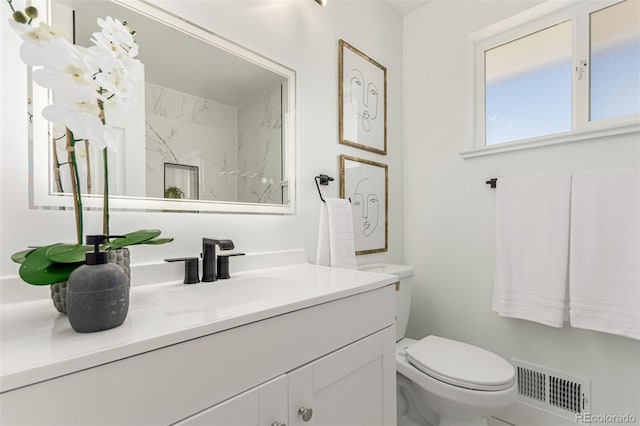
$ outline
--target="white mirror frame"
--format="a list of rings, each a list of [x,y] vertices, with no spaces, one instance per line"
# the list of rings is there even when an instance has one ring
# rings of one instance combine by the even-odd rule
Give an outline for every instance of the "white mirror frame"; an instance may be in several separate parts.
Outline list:
[[[273,214],[295,214],[296,188],[295,146],[296,132],[295,123],[296,75],[295,71],[262,56],[156,7],[138,0],[110,0],[115,3],[189,34],[283,76],[288,79],[287,102],[287,112],[283,113],[282,124],[286,136],[283,141],[283,150],[286,154],[283,166],[283,177],[286,183],[288,203],[284,205],[202,200],[183,200],[136,197],[109,196],[110,210],[164,210],[168,211],[236,213]],[[49,136],[50,123],[40,116],[42,109],[49,104],[49,91],[32,83],[31,103],[33,108],[31,180],[32,208],[46,208],[73,207],[72,194],[53,194],[50,170],[51,160]],[[91,194],[83,195],[83,204],[85,208],[102,208],[102,195]],[[35,0],[31,3],[41,11],[46,11],[47,21],[51,20],[51,9],[47,0]]]

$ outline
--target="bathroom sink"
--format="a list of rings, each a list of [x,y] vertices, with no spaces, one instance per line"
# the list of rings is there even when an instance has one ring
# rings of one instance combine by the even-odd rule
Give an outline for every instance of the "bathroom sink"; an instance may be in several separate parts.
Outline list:
[[[228,280],[219,280],[215,282],[206,282],[170,288],[155,294],[151,297],[151,301],[157,305],[182,309],[218,309],[250,304],[259,304],[266,300],[277,299],[297,294],[302,292],[301,283],[297,281],[272,277],[259,277],[235,278]]]

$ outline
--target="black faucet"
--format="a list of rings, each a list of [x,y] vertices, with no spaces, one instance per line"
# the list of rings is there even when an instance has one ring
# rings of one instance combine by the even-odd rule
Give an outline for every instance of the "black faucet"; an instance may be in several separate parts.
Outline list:
[[[203,249],[202,253],[203,263],[202,282],[212,282],[217,280],[218,278],[216,271],[217,260],[216,255],[216,245],[220,246],[220,250],[230,250],[234,249],[234,245],[232,241],[227,239],[221,239],[219,240],[207,238],[203,238]]]

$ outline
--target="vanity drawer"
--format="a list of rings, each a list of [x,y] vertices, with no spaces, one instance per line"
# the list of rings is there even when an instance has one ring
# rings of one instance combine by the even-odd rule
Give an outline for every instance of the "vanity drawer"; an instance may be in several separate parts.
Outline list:
[[[124,425],[161,424],[173,423],[347,345],[393,324],[395,320],[395,296],[392,285],[382,288],[245,325],[162,348],[0,394],[0,423],[5,424],[89,425],[94,424]]]

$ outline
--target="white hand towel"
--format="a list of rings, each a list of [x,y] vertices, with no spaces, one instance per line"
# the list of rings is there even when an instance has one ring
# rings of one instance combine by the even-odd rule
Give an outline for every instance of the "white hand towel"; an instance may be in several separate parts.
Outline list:
[[[349,269],[356,269],[355,251],[352,212],[351,204],[347,200],[341,199],[329,198],[321,205],[317,255],[317,264],[321,265],[337,267]]]
[[[316,264],[323,266],[330,266],[330,257],[329,234],[329,220],[326,203],[321,203],[320,208],[319,226],[316,259]]]
[[[616,334],[640,340],[640,174],[638,169],[618,169],[575,173],[573,179],[571,226],[570,291],[570,318],[571,326]]]
[[[566,175],[550,176],[514,177],[500,178],[497,185],[496,202],[496,271],[493,304],[493,310],[502,316],[524,319],[560,328],[566,319],[565,299],[567,290],[571,175]]]

